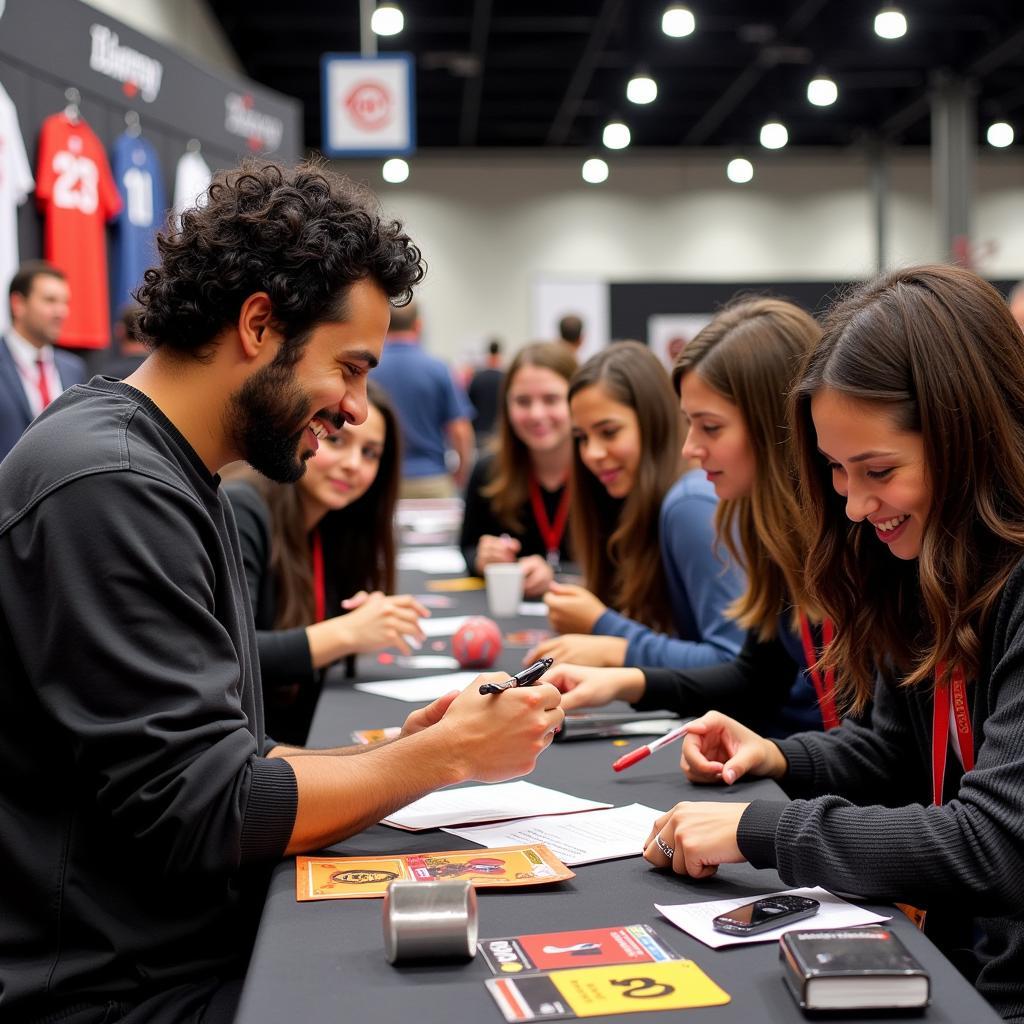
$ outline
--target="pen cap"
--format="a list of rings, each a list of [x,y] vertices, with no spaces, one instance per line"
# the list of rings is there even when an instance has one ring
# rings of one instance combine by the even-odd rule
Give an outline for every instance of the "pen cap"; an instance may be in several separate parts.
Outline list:
[[[425,882],[407,881],[392,881],[385,894],[383,904],[383,928],[386,959],[393,964],[407,963],[427,960],[466,960],[475,956],[478,933],[477,897],[472,884],[463,880]]]

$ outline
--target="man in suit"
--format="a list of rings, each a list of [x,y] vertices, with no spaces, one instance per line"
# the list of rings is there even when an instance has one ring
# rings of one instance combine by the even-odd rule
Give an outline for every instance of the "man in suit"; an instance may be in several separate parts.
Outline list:
[[[78,356],[54,348],[68,314],[70,291],[63,273],[56,267],[39,259],[22,263],[10,284],[9,297],[12,325],[0,342],[0,460],[9,452],[31,421],[63,390],[85,379],[85,364]]]

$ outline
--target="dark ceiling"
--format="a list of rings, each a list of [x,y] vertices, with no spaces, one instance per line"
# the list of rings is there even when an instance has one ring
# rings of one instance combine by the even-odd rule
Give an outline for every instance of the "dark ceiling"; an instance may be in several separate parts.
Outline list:
[[[631,125],[634,148],[703,145],[756,148],[760,125],[771,116],[785,121],[793,145],[846,146],[872,136],[908,144],[929,143],[928,92],[935,75],[944,71],[972,79],[978,94],[979,141],[989,120],[1008,119],[1024,141],[1024,0],[907,0],[901,4],[910,28],[902,39],[885,40],[875,36],[871,23],[883,0],[694,0],[688,5],[697,17],[697,32],[683,39],[668,39],[659,27],[667,0],[401,0],[406,28],[399,36],[379,40],[380,53],[406,51],[415,54],[418,147],[598,147],[603,125],[615,114]],[[359,51],[359,0],[209,0],[250,76],[305,103],[305,144],[316,149],[320,141],[320,54]],[[658,99],[646,107],[626,101],[625,84],[636,66],[645,65],[659,85]],[[822,68],[839,84],[839,101],[829,108],[815,108],[806,99],[806,81]]]

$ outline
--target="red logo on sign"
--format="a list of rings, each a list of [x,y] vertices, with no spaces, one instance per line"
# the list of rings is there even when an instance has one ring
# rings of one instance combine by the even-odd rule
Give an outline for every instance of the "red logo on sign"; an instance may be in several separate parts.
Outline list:
[[[386,88],[375,82],[363,82],[355,85],[345,99],[345,105],[357,126],[368,131],[381,130],[392,118],[392,104],[390,94]]]

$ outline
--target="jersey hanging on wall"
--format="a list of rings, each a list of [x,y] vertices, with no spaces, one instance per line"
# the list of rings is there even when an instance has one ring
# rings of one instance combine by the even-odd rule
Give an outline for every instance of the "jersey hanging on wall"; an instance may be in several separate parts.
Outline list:
[[[156,232],[164,227],[167,210],[163,182],[157,154],[153,146],[143,138],[124,133],[115,142],[113,153],[113,172],[122,203],[114,249],[114,309],[119,310],[132,301],[131,293],[142,281],[144,271],[157,263]]]
[[[0,332],[9,327],[8,286],[19,264],[17,208],[31,193],[34,183],[27,157],[15,106],[4,89],[0,85]]]
[[[190,149],[180,157],[176,167],[174,201],[174,226],[180,229],[180,220],[182,212],[197,205],[201,201],[205,201],[203,197],[212,180],[213,173],[199,151]]]
[[[70,310],[59,344],[75,348],[104,348],[109,344],[110,328],[105,229],[105,223],[121,210],[121,201],[100,141],[90,127],[82,120],[71,121],[63,112],[46,118],[41,128],[36,193],[38,204],[45,217],[44,253],[46,258],[65,272],[71,291]]]

